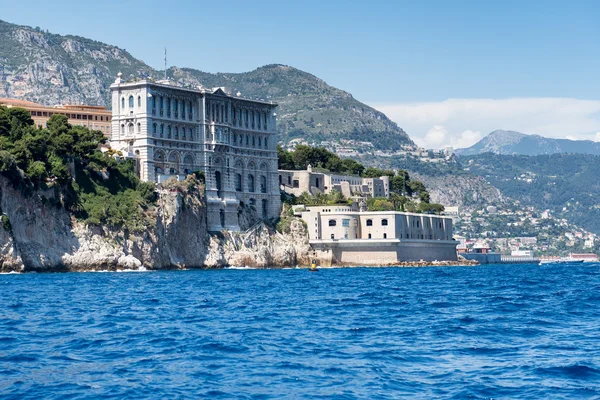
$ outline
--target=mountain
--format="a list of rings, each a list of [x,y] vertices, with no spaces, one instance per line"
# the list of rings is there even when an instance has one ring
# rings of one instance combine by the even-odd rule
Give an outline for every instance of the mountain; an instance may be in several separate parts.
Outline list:
[[[600,156],[583,154],[561,154],[532,156],[514,155],[498,155],[490,153],[460,158],[460,162],[468,172],[480,176],[507,196],[520,201],[524,205],[533,206],[540,210],[549,209],[555,215],[597,234],[600,234]]]
[[[517,132],[511,131],[496,130],[469,148],[456,150],[457,155],[462,156],[470,156],[489,152],[497,154],[516,155],[528,155],[532,156],[562,153],[572,153],[600,155],[600,143],[586,140],[575,140],[547,138],[537,135],[529,135]]]
[[[41,29],[15,25],[0,20],[0,97],[13,97],[50,105],[62,103],[83,103],[110,107],[108,88],[120,71],[125,78],[162,78],[164,72],[155,70],[123,49],[78,36],[52,34]],[[221,86],[227,87],[247,98],[271,100],[278,103],[278,120],[282,143],[297,138],[315,142],[347,140],[370,141],[378,149],[395,150],[404,145],[414,145],[408,135],[382,113],[354,99],[351,94],[331,86],[315,76],[292,67],[281,65],[268,65],[250,72],[242,73],[209,73],[189,68],[171,67],[167,72],[169,78],[182,85],[191,84],[210,88]]]

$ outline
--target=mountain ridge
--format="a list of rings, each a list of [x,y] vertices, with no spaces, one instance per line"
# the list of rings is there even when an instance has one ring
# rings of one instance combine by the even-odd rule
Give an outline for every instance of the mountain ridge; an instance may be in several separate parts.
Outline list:
[[[456,154],[460,156],[472,156],[489,152],[496,154],[507,155],[522,155],[533,156],[566,153],[585,154],[600,155],[600,143],[588,140],[577,140],[549,138],[538,135],[530,135],[514,131],[495,130],[469,148],[457,149]]]
[[[21,25],[16,25],[0,20],[0,97],[13,97],[50,105],[65,103],[100,105],[110,107],[110,93],[108,88],[120,71],[125,79],[162,79],[165,72],[154,69],[121,48],[76,35],[60,35]],[[406,145],[414,145],[410,137],[384,114],[357,100],[348,92],[334,87],[312,74],[283,64],[268,64],[252,71],[239,73],[210,73],[191,68],[172,66],[166,71],[169,78],[180,84],[190,84],[208,87],[226,86],[248,98],[261,98],[279,103],[278,120],[281,141],[285,143],[295,138],[309,139],[316,142],[341,139],[373,142],[375,148],[394,150]]]

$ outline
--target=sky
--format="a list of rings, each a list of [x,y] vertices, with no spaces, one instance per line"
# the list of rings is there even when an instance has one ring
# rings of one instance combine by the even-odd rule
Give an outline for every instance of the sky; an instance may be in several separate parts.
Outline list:
[[[600,1],[581,0],[425,1],[381,0],[226,1],[179,0],[175,2],[126,0],[93,2],[66,0],[29,0],[26,4],[11,2],[2,6],[0,19],[13,23],[39,27],[55,33],[79,35],[124,48],[137,58],[158,69],[163,67],[163,47],[168,47],[168,64],[194,68],[209,72],[245,72],[270,63],[290,65],[311,73],[385,113],[409,134],[417,144],[430,148],[469,146],[493,130],[502,129],[562,138],[600,140]]]

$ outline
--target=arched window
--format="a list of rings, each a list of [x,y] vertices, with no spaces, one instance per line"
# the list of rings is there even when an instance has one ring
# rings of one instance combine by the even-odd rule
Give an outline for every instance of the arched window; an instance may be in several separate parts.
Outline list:
[[[262,147],[262,139],[260,136],[258,139],[258,146],[261,147]]]
[[[255,146],[255,138],[256,137],[252,136],[252,146]]]
[[[157,124],[155,123],[153,123],[153,134],[156,134],[157,132]]]
[[[134,132],[134,127],[133,123],[129,123],[128,126],[128,132],[129,134],[133,134]]]
[[[264,148],[268,148],[267,138],[265,138],[264,141]]]
[[[237,173],[235,176],[235,185],[236,191],[241,192],[242,190],[242,178],[241,174]]]
[[[156,107],[156,97],[154,96],[152,96],[152,108],[155,109]]]
[[[178,127],[175,127],[174,130],[174,138],[177,139],[179,138],[179,132]]]
[[[164,137],[164,124],[161,124],[160,127],[160,136],[161,138]]]
[[[368,239],[371,239],[372,237],[371,233],[368,234]]]
[[[248,191],[250,192],[254,192],[254,186],[255,188],[254,181],[254,176],[251,174],[249,174],[248,177]]]
[[[134,106],[134,98],[133,96],[129,96],[129,108],[133,108]]]
[[[387,233],[384,233],[383,236],[384,239],[388,238],[387,237]]]
[[[174,113],[176,119],[178,116],[178,101],[176,98],[174,101]]]
[[[121,100],[121,108],[125,108],[125,101],[124,96]]]
[[[125,132],[125,126],[123,123],[121,126],[121,133],[124,134]]]
[[[193,116],[193,111],[192,104],[193,103],[189,102],[189,109],[188,116],[189,120],[192,120]]]
[[[138,96],[138,107],[141,107],[141,96]]]
[[[137,132],[140,133],[141,133],[141,123],[138,122],[137,127]]]
[[[336,220],[332,219],[328,221],[328,226],[332,227],[336,226],[337,223]]]
[[[249,137],[250,136],[246,135],[246,146],[250,145],[249,144]]]
[[[387,226],[388,224],[388,220],[386,219],[382,219],[381,224],[383,226]]]
[[[267,180],[265,176],[264,175],[260,177],[260,185],[261,193],[267,193]]]
[[[268,114],[264,113],[264,130],[267,130],[267,115]]]
[[[372,219],[367,219],[366,222],[366,226],[372,226],[373,224],[373,223]]]
[[[189,130],[189,139],[190,141],[193,140],[193,131],[191,127]]]
[[[172,135],[172,129],[170,125],[168,125],[167,128],[167,138],[170,139],[171,139]]]
[[[171,115],[171,99],[169,98],[166,99],[167,116],[170,117]]]

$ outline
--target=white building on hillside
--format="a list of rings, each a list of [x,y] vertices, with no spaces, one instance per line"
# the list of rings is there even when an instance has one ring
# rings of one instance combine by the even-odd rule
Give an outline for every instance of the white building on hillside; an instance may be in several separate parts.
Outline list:
[[[250,100],[228,94],[222,88],[211,90],[178,87],[169,81],[154,82],[147,80],[123,82],[120,75],[111,86],[112,96],[112,128],[111,147],[128,153],[136,159],[139,176],[143,181],[160,182],[174,176],[179,179],[194,171],[204,171],[206,178],[206,193],[208,205],[208,227],[210,231],[229,230],[239,230],[238,212],[247,205],[262,218],[276,218],[279,214],[281,205],[278,181],[276,144],[277,140],[275,113],[276,103]]]

